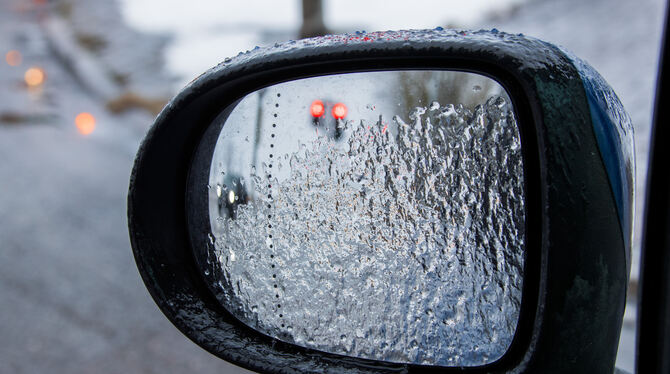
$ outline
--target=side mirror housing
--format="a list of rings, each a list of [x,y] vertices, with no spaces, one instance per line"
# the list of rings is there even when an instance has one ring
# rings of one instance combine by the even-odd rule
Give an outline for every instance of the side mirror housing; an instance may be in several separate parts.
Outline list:
[[[252,370],[272,372],[289,371],[349,372],[425,370],[487,372],[568,372],[587,369],[613,373],[624,307],[630,260],[634,167],[631,122],[613,91],[598,74],[584,62],[557,47],[530,37],[503,33],[496,30],[471,32],[439,29],[330,36],[288,42],[265,49],[255,49],[226,61],[195,79],[162,110],[140,148],[131,177],[128,201],[129,230],[134,255],[145,285],[165,316],[190,339],[216,356]],[[517,238],[522,242],[517,305],[507,339],[494,356],[481,353],[479,341],[444,352],[443,359],[427,360],[438,341],[457,340],[452,335],[419,344],[418,353],[399,358],[372,350],[367,353],[347,346],[339,347],[301,341],[294,332],[282,332],[283,323],[240,312],[227,303],[244,286],[220,286],[218,281],[235,279],[214,254],[230,236],[213,235],[218,217],[226,228],[265,206],[259,183],[241,189],[242,179],[249,185],[255,175],[267,174],[268,159],[250,161],[246,176],[233,167],[212,165],[220,139],[249,96],[315,78],[313,90],[290,91],[281,108],[306,108],[301,115],[281,123],[288,138],[302,139],[298,121],[319,134],[311,139],[326,147],[351,151],[345,144],[357,127],[346,131],[347,119],[364,112],[349,105],[347,112],[335,106],[357,95],[355,86],[343,89],[325,78],[365,73],[369,77],[388,77],[378,73],[403,71],[464,72],[494,81],[512,106],[521,172],[519,206],[523,219],[506,221],[504,228],[517,221],[518,231],[506,238]],[[272,237],[267,247],[225,242],[250,256],[274,258],[280,238]],[[303,273],[319,262],[316,258],[299,270],[295,262],[278,262],[295,283],[308,278]],[[432,224],[447,225],[466,234],[470,223],[448,222],[444,211],[436,208]],[[503,256],[516,248],[509,244],[494,245],[473,234],[475,248],[494,248]],[[300,317],[322,313],[347,313],[337,309],[299,304]],[[281,103],[265,100],[261,94],[257,107],[270,117]],[[413,96],[420,111],[430,111],[433,92],[425,97]],[[257,118],[241,128],[272,129],[258,124],[262,114],[239,115],[241,119]],[[386,127],[380,113],[379,128],[398,137],[401,119]],[[246,143],[251,148],[281,149],[281,144],[256,142],[253,137]],[[356,118],[350,124],[371,131],[376,122]],[[514,147],[502,147],[489,154],[496,159],[514,153]],[[424,196],[409,186],[388,196]],[[395,332],[404,338],[429,334],[400,328]],[[426,134],[426,121],[415,113],[409,117]],[[213,170],[225,173],[220,186],[211,185]],[[484,128],[496,121],[484,112],[480,117]],[[416,141],[421,152],[437,145],[429,135],[430,145]],[[274,297],[272,273],[268,273],[268,297]],[[324,226],[314,230],[340,236],[336,230]],[[317,98],[322,104],[311,116],[307,113]],[[315,120],[334,112],[330,125]],[[384,80],[375,78],[384,92],[392,91]],[[482,342],[497,339],[496,330],[490,335],[482,334]],[[481,221],[480,230],[493,230],[494,224]],[[264,306],[278,316],[277,302]],[[362,334],[354,340],[359,345],[371,339]],[[434,242],[435,248],[449,248],[450,242]],[[292,240],[293,248],[315,239],[306,237],[303,242]],[[501,274],[512,274],[507,266],[494,269]],[[323,91],[331,96],[311,97],[310,93]],[[285,168],[291,171],[290,154],[287,150]],[[505,210],[481,217],[503,217]],[[466,123],[472,123],[477,111],[473,108]],[[415,226],[417,237],[426,230],[425,226]],[[473,194],[470,203],[475,205],[482,195]],[[290,293],[290,285],[281,285],[284,296]],[[439,166],[430,166],[435,176],[441,172]],[[318,282],[305,285],[323,291]],[[308,219],[292,218],[295,226]],[[267,184],[282,183],[280,175]],[[490,275],[476,266],[477,256],[471,268]],[[448,279],[438,289],[449,290]],[[465,354],[473,360],[452,359]],[[300,191],[314,191],[321,187],[311,186]],[[355,265],[343,262],[342,271]],[[453,86],[471,84],[453,80]],[[433,129],[441,124],[431,117]],[[292,321],[297,331],[301,318]],[[494,295],[506,298],[511,291]],[[399,86],[401,94],[412,91]],[[286,297],[298,306],[300,300]],[[264,225],[257,232],[268,233]],[[284,180],[294,177],[287,171]],[[309,204],[300,209],[309,213]],[[448,298],[437,307],[446,307]]]

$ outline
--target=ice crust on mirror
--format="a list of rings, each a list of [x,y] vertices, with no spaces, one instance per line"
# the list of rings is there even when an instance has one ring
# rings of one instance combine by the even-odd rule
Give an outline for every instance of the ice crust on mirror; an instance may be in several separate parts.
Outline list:
[[[209,266],[204,272],[222,305],[244,323],[265,334],[287,342],[332,353],[384,361],[451,366],[479,366],[499,359],[508,349],[517,327],[523,282],[525,221],[523,166],[519,133],[509,97],[502,91],[492,96],[489,82],[461,84],[483,99],[478,105],[419,100],[409,113],[393,111],[398,105],[385,105],[391,100],[366,100],[365,110],[351,106],[350,117],[323,126],[283,115],[281,108],[295,106],[301,99],[291,87],[317,82],[315,90],[336,90],[339,82],[320,77],[278,85],[245,98],[228,118],[221,132],[210,175],[211,248],[206,249]],[[388,74],[412,83],[426,73],[386,72],[365,74],[369,76]],[[333,136],[336,127],[341,136]]]

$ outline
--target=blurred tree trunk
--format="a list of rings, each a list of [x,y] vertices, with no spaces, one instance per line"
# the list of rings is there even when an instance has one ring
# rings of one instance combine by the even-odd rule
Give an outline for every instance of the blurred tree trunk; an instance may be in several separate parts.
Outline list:
[[[300,31],[300,38],[304,38],[324,35],[330,33],[325,26],[323,19],[323,13],[322,0],[302,0],[302,13],[303,19]]]

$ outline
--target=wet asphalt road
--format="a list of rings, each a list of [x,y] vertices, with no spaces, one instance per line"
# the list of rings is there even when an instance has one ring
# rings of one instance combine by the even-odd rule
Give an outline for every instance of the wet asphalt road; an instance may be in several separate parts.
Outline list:
[[[0,114],[12,114],[7,121],[0,122],[0,373],[212,373],[236,373],[244,371],[209,354],[188,340],[163,317],[145,289],[135,266],[127,235],[126,198],[129,176],[136,148],[152,120],[152,115],[139,112],[118,116],[110,115],[95,97],[84,91],[68,72],[52,57],[36,20],[37,14],[31,10],[19,11],[14,5],[18,2],[4,1],[0,3],[0,43],[3,59],[0,65]],[[43,88],[30,90],[22,82],[23,72],[32,65],[41,67],[48,74]],[[79,135],[74,125],[74,115],[84,111],[94,114],[97,120],[96,132],[88,136]],[[24,54],[21,66],[11,67],[4,62],[7,47],[19,49]]]

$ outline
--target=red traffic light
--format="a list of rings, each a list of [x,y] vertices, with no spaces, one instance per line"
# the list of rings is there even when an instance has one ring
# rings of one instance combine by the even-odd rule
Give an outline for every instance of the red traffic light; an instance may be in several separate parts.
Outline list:
[[[332,110],[332,115],[337,119],[343,119],[347,114],[347,107],[342,103],[338,103],[336,104],[335,104]]]
[[[310,107],[310,112],[313,117],[320,117],[324,114],[325,110],[324,103],[320,100],[314,100]]]

